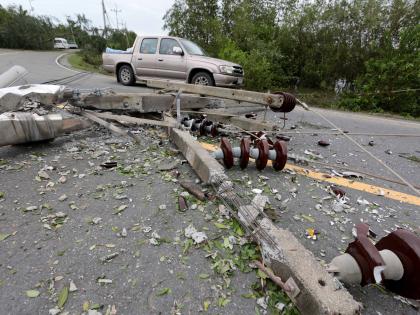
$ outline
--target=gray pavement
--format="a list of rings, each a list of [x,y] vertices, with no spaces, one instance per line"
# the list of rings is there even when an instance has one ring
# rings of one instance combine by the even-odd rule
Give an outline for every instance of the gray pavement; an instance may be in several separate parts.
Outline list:
[[[184,253],[186,239],[182,232],[191,223],[217,240],[233,232],[215,228],[214,221],[219,219],[216,203],[205,203],[197,210],[177,211],[176,197],[181,190],[172,172],[154,172],[157,166],[183,157],[164,150],[171,147],[158,129],[141,130],[146,141],[139,147],[126,143],[124,139],[107,136],[106,131],[94,129],[67,136],[46,144],[0,148],[0,159],[4,165],[0,169],[0,191],[6,194],[0,201],[0,233],[17,233],[0,242],[0,314],[44,314],[55,306],[59,290],[72,279],[79,290],[70,294],[64,310],[76,314],[81,313],[84,302],[103,304],[103,314],[108,305],[116,305],[119,314],[168,314],[179,307],[182,314],[197,314],[209,302],[209,314],[254,314],[256,308],[263,312],[254,299],[245,299],[242,294],[251,292],[251,285],[259,280],[254,273],[233,272],[231,277],[215,272],[210,266],[221,261],[205,255],[213,253],[212,249],[196,246]],[[260,173],[251,164],[245,172],[236,167],[227,172],[238,185],[250,193],[253,188],[261,188],[269,197],[277,224],[289,228],[322,263],[326,263],[346,248],[354,224],[362,221],[370,224],[380,238],[399,226],[418,231],[420,226],[419,207],[344,187],[348,198],[345,210],[335,210],[327,190],[328,183],[316,181],[289,171],[277,173],[268,167]],[[343,137],[320,135],[323,131],[330,132],[332,128],[315,114],[299,108],[289,114],[285,132],[311,131],[314,135],[293,135],[288,147],[291,152],[304,156],[307,149],[319,152],[329,167],[313,164],[306,167],[329,173],[339,165],[391,178],[392,174]],[[401,152],[420,157],[420,138],[353,136],[356,140],[412,183],[420,186],[420,163],[400,157]],[[0,72],[17,63],[31,72],[25,79],[30,83],[39,83],[68,76],[76,73],[55,64],[56,59],[62,52],[0,51]],[[409,121],[320,109],[316,109],[340,127],[351,132],[420,134],[420,124]],[[377,286],[362,287],[355,286],[348,288],[354,297],[365,306],[364,314],[417,314],[413,308]],[[114,77],[92,74],[69,84],[81,88],[112,88],[117,91],[147,91],[143,86],[125,87],[117,84]],[[360,181],[414,195],[408,187],[366,176]],[[125,167],[129,165],[135,169],[103,170],[97,165],[112,157]],[[57,229],[46,216],[62,211],[68,217]],[[177,165],[182,177],[195,180],[196,176],[188,165]],[[312,227],[320,232],[317,240],[306,239],[305,230]],[[153,230],[165,240],[158,246],[149,244]],[[52,179],[37,181],[36,175],[40,169],[46,169]],[[107,263],[101,263],[100,258],[115,251],[120,255]],[[40,290],[40,297],[28,298],[24,292],[30,289]],[[112,214],[121,203],[129,206],[119,215]],[[324,149],[316,144],[321,139],[332,143]],[[112,284],[98,284],[100,277],[112,280]],[[124,226],[128,232],[127,237],[117,237]],[[98,225],[89,223],[95,216],[102,219]],[[268,112],[270,121],[278,121],[276,114]],[[172,289],[169,294],[157,295],[164,288]],[[66,174],[66,183],[59,183],[60,174]],[[63,202],[58,200],[64,193],[69,197]],[[357,203],[357,199],[369,201],[369,205]],[[224,307],[219,304],[227,299],[231,301]],[[126,195],[128,199],[114,199],[119,195]],[[220,255],[234,255],[218,249]],[[31,206],[38,206],[34,211],[24,210]],[[166,210],[158,210],[161,204],[166,204]],[[232,137],[232,143],[240,141]],[[367,145],[373,139],[374,146]],[[242,247],[234,246],[234,252]]]

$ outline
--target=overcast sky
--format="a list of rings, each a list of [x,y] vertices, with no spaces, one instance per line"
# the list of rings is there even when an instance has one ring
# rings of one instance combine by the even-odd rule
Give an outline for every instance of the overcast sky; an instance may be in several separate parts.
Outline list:
[[[148,35],[161,35],[166,33],[163,29],[163,22],[162,18],[165,13],[173,4],[174,0],[104,0],[113,28],[116,24],[115,12],[111,11],[117,6],[120,11],[118,16],[119,22],[124,21],[129,29],[134,31],[139,35],[143,34]],[[54,16],[61,20],[65,20],[65,16],[69,15],[73,16],[78,13],[84,13],[87,18],[91,20],[94,26],[103,27],[102,17],[101,0],[0,0],[1,6],[7,6],[12,4],[21,5],[26,9],[30,10],[30,2],[34,10],[32,14]]]

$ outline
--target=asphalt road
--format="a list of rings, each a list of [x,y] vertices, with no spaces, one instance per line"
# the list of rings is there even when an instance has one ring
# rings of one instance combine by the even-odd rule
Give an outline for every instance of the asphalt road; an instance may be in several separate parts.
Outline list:
[[[154,263],[166,255],[174,263],[178,253],[169,247],[145,247],[145,255],[135,259],[136,251],[135,239],[128,243],[108,239],[101,242],[118,242],[117,247],[121,252],[128,251],[130,255],[123,254],[122,262],[97,269],[87,266],[93,262],[90,246],[101,241],[90,239],[99,237],[110,238],[109,229],[115,225],[130,227],[135,222],[146,223],[170,239],[189,222],[206,227],[202,212],[190,211],[187,217],[178,218],[171,192],[178,185],[164,181],[152,173],[146,183],[135,178],[129,181],[136,186],[124,188],[134,206],[144,203],[145,190],[151,195],[151,207],[140,206],[141,215],[131,213],[115,224],[115,216],[100,213],[111,206],[107,200],[96,201],[88,198],[98,184],[121,182],[117,174],[102,172],[97,177],[91,169],[99,163],[93,152],[104,151],[116,156],[125,164],[135,162],[145,151],[121,144],[115,146],[104,142],[102,134],[94,130],[86,139],[81,133],[46,145],[26,147],[0,148],[0,158],[12,164],[22,165],[22,171],[0,169],[0,191],[6,192],[6,197],[0,204],[0,233],[10,233],[26,225],[25,230],[6,240],[0,253],[0,280],[3,280],[0,308],[2,314],[17,314],[44,313],[54,306],[54,296],[37,301],[26,297],[23,292],[49,277],[60,275],[77,281],[83,287],[83,295],[69,301],[71,311],[76,311],[86,299],[106,304],[116,304],[123,314],[169,312],[175,301],[188,304],[186,313],[197,313],[204,299],[214,299],[215,291],[209,287],[220,285],[217,276],[204,286],[192,278],[206,271],[206,260],[194,251],[189,266],[195,270],[183,269],[181,265],[173,263],[172,274],[160,275],[162,266]],[[354,224],[362,221],[370,224],[379,238],[398,227],[419,231],[420,223],[419,206],[345,187],[348,207],[341,211],[335,211],[327,190],[328,183],[315,181],[307,177],[288,172],[275,173],[270,167],[259,173],[251,164],[245,172],[236,167],[227,172],[241,188],[249,192],[255,188],[265,189],[270,199],[278,224],[291,230],[322,263],[327,263],[344,249],[352,238],[351,231]],[[322,155],[321,162],[328,163],[328,167],[317,164],[305,166],[326,173],[340,170],[337,166],[346,166],[352,169],[395,179],[384,167],[342,136],[322,135],[331,132],[332,127],[318,116],[317,111],[345,131],[372,134],[409,134],[420,135],[420,123],[410,121],[320,109],[309,112],[299,108],[289,114],[284,132],[300,133],[307,132],[311,134],[293,134],[288,146],[290,152],[307,157],[305,150],[314,150]],[[420,187],[420,163],[399,156],[405,154],[420,157],[420,140],[413,137],[353,136],[359,143],[413,184]],[[25,79],[27,83],[41,83],[73,75],[77,73],[57,64],[57,59],[63,52],[41,52],[0,50],[0,72],[16,64],[24,66],[30,73]],[[353,286],[348,289],[365,307],[364,314],[417,314],[412,307],[398,300],[390,293],[373,286],[363,287]],[[39,231],[42,226],[31,213],[17,211],[22,207],[50,202],[55,210],[68,212],[68,206],[56,199],[65,192],[83,211],[80,217],[69,211],[70,223],[64,225],[63,233]],[[249,274],[235,275],[234,292],[229,296],[232,301],[226,308],[210,308],[210,312],[227,314],[240,313],[249,314],[254,313],[255,302],[240,297],[252,283]],[[40,184],[33,180],[38,170],[45,165],[57,165],[52,172],[56,181],[63,169],[77,169],[70,182],[40,196]],[[114,77],[95,74],[90,74],[68,85],[79,88],[111,88],[117,91],[149,91],[144,86],[126,87],[117,84]],[[360,181],[377,186],[415,195],[408,187],[366,176]],[[163,287],[172,287],[176,297],[166,296],[160,302],[150,301],[150,291],[161,284],[160,280],[169,282]],[[101,276],[126,279],[103,289],[96,284],[96,277]],[[98,227],[85,224],[86,217],[102,216],[108,225]],[[167,280],[175,271],[191,274],[186,281]],[[157,218],[154,211],[161,204],[169,205],[165,219]],[[312,227],[320,233],[316,241],[306,238],[305,230]],[[196,178],[193,172],[188,166],[182,166],[182,176]],[[125,293],[124,289],[136,276],[142,284],[132,287]],[[68,150],[73,146],[82,147],[79,151],[83,161],[74,158],[75,153]],[[281,122],[275,113],[268,112],[267,117],[274,122]],[[139,274],[136,269],[139,263],[151,273]],[[324,148],[317,145],[318,140],[330,141],[330,146]],[[137,291],[146,286],[149,293],[136,297]],[[70,253],[54,258],[63,247]],[[148,159],[141,158],[141,164],[153,160],[153,156]],[[37,159],[33,157],[34,152],[44,153]],[[368,200],[370,205],[360,204],[358,200]],[[86,179],[77,177],[81,173],[89,174]],[[40,291],[47,290],[47,284],[42,284]],[[231,138],[236,144],[240,139]],[[87,239],[80,236],[87,232]],[[367,144],[374,140],[373,147]],[[144,303],[150,305],[142,309]],[[31,181],[26,180],[29,173]]]

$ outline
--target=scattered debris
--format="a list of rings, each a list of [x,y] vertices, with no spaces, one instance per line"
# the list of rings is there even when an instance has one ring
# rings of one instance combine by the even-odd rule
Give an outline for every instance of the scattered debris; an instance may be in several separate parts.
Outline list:
[[[180,185],[191,194],[195,196],[198,199],[202,201],[206,200],[207,199],[207,195],[201,190],[200,186],[197,185],[191,182],[183,181],[179,181]]]
[[[112,253],[101,258],[100,259],[101,262],[103,263],[108,262],[112,260],[118,256],[120,254],[117,252],[113,252],[115,253]]]
[[[324,140],[320,140],[319,142],[318,140],[318,145],[324,147],[326,147],[330,145],[330,143]]]
[[[199,232],[195,229],[193,225],[189,225],[185,230],[184,233],[185,237],[193,239],[194,243],[196,244],[200,244],[208,239],[206,234],[203,232]]]
[[[188,208],[185,198],[181,195],[178,198],[178,210],[182,212],[185,212]]]

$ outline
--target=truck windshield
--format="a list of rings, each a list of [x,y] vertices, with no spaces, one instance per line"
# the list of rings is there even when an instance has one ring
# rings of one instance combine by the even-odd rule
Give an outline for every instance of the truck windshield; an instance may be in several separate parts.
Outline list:
[[[186,50],[190,55],[196,55],[205,56],[206,54],[203,49],[193,42],[189,41],[190,40],[181,39],[182,44]]]

